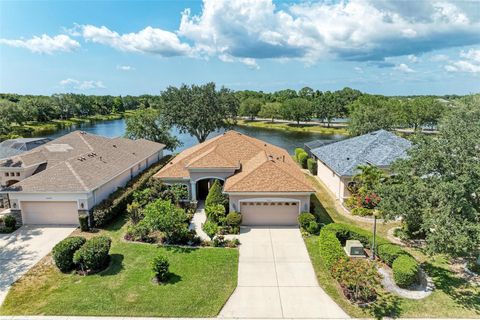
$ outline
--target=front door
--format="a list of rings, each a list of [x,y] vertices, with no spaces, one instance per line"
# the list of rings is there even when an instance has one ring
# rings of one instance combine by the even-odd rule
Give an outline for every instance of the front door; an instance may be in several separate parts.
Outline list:
[[[209,188],[209,179],[205,179],[197,182],[197,200],[205,200],[208,194]]]

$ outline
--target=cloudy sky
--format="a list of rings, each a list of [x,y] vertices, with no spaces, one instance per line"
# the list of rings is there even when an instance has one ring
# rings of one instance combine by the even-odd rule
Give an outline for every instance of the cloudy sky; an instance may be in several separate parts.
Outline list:
[[[287,88],[299,89],[306,86],[321,90],[336,90],[347,86],[368,92],[392,95],[403,94],[461,94],[480,92],[480,1],[416,1],[370,0],[332,1],[211,0],[191,1],[58,2],[46,1],[28,2],[24,1],[0,2],[0,92],[47,94],[59,92],[73,92],[91,94],[156,94],[169,85],[214,82],[237,90],[244,89],[271,91]]]

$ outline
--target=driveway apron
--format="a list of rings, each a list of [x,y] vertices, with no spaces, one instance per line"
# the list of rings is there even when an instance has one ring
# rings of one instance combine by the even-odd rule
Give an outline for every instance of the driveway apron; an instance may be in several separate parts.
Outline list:
[[[278,227],[258,227],[254,228],[242,228],[240,236],[240,252],[238,276],[238,286],[220,313],[219,318],[304,318],[318,318],[340,319],[349,318],[347,314],[328,296],[318,284],[307,250],[298,228]]]
[[[16,281],[32,267],[51,251],[54,246],[74,231],[76,227],[64,226],[57,227],[53,226],[24,226],[10,234],[0,234],[0,305],[2,304],[12,284]]]

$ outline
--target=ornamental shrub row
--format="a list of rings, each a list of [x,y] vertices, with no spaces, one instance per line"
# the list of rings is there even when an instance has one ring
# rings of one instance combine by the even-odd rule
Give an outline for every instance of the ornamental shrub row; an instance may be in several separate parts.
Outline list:
[[[371,242],[372,234],[369,232],[358,227],[336,223],[332,223],[322,228],[320,234],[319,242],[320,252],[327,268],[331,271],[334,265],[347,256],[343,248],[344,243],[349,239],[359,240],[363,244],[365,248],[371,248]],[[377,237],[377,251],[378,257],[388,265],[392,267],[395,282],[402,287],[407,287],[416,282],[418,278],[419,266],[415,259],[400,247],[392,244],[381,237]]]
[[[72,236],[74,237],[69,237],[61,241],[56,245],[54,247],[52,251],[53,259],[57,267],[63,272],[67,272],[72,270],[75,266],[73,259],[74,253],[82,247],[86,241],[85,237],[76,236]]]
[[[105,226],[106,224],[122,214],[126,211],[127,205],[133,201],[133,195],[135,191],[144,187],[152,176],[170,160],[172,156],[166,156],[157,163],[133,179],[123,188],[119,188],[106,199],[93,208],[92,212],[93,220],[93,224],[97,227]]]

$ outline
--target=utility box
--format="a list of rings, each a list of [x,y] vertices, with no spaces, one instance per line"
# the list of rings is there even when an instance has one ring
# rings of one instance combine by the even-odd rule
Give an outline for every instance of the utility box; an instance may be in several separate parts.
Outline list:
[[[347,255],[348,256],[354,258],[364,258],[365,256],[364,248],[361,242],[357,240],[347,240],[344,249]]]

